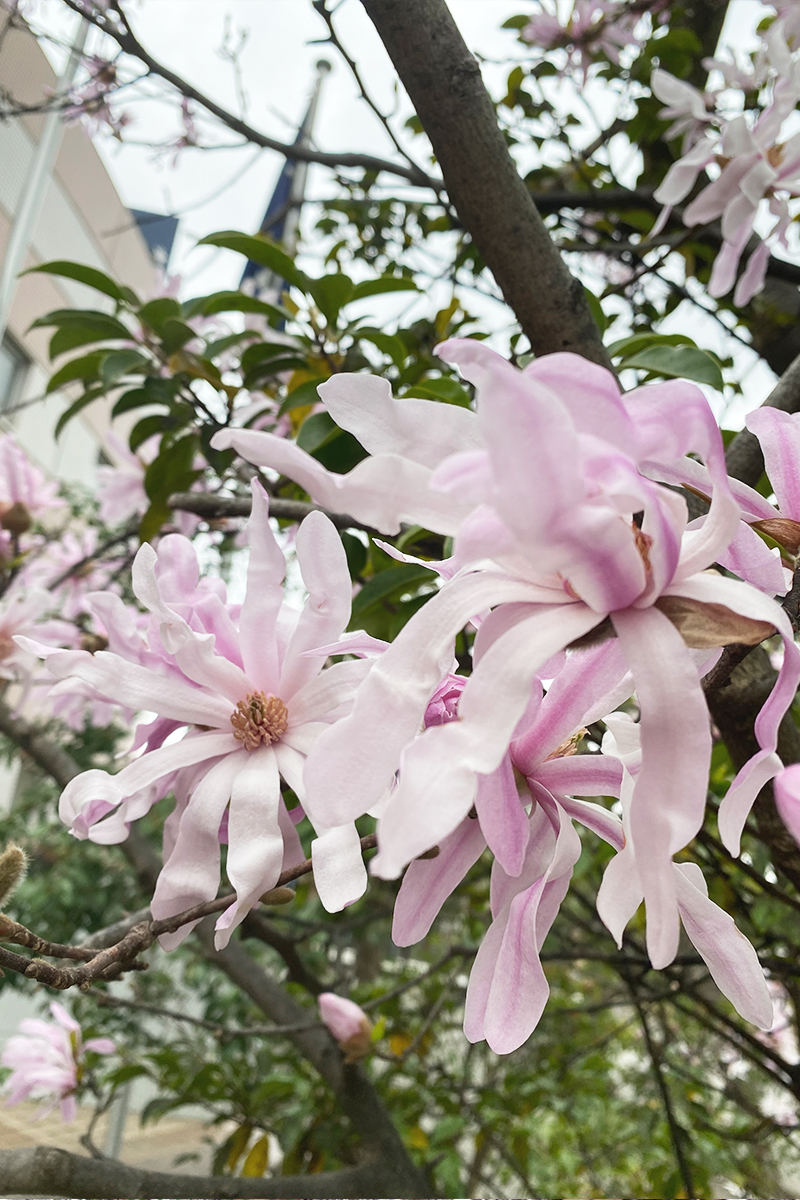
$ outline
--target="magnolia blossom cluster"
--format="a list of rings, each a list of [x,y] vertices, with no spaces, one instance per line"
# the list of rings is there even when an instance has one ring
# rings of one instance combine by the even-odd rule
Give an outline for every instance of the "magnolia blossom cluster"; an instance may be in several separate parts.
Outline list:
[[[790,203],[800,194],[800,135],[795,112],[800,94],[800,7],[795,3],[777,5],[779,17],[767,29],[760,48],[749,68],[744,70],[724,60],[706,60],[706,67],[722,72],[724,89],[704,92],[658,68],[652,72],[651,90],[666,106],[659,115],[672,121],[665,137],[683,137],[683,156],[673,164],[654,196],[665,206],[654,233],[662,227],[672,208],[696,192],[681,214],[687,227],[721,221],[722,246],[714,262],[709,291],[715,298],[727,294],[735,285],[734,304],[743,306],[762,289],[772,244],[788,250],[788,236],[795,213]],[[750,253],[745,269],[739,274],[739,262],[754,232],[757,218],[772,219],[771,227]],[[759,105],[742,113],[741,105],[731,106],[731,89],[759,95]],[[701,176],[708,180],[699,191],[695,190]]]
[[[61,1004],[52,1001],[50,1008],[52,1019],[26,1018],[20,1023],[19,1031],[8,1040],[0,1056],[0,1066],[10,1069],[10,1074],[3,1087],[10,1105],[30,1099],[45,1101],[44,1116],[58,1103],[63,1121],[74,1121],[77,1109],[76,1094],[84,1074],[87,1054],[110,1055],[116,1050],[114,1042],[107,1038],[95,1038],[83,1041],[80,1026]]]
[[[556,3],[540,3],[541,11],[533,16],[521,33],[523,39],[541,50],[548,51],[563,49],[567,52],[566,71],[577,68],[585,73],[601,54],[614,63],[619,63],[620,52],[624,47],[639,44],[638,27],[641,23],[642,8],[633,9],[630,5],[619,0],[573,0],[571,12],[563,18]],[[657,0],[652,0],[651,9],[663,7]]]
[[[267,495],[254,483],[246,595],[241,606],[230,604],[220,580],[200,578],[193,545],[177,534],[139,549],[132,582],[144,615],[106,593],[91,597],[92,609],[110,633],[108,651],[62,650],[20,637],[19,645],[43,656],[60,685],[156,714],[136,733],[135,756],[118,774],[86,771],[64,790],[59,811],[77,837],[112,843],[168,792],[176,798],[165,828],[164,863],[152,905],[155,916],[170,916],[217,894],[222,843],[235,900],[216,922],[219,946],[286,868],[306,856],[300,839],[308,836],[319,897],[331,911],[352,903],[367,887],[356,822],[367,813],[377,818],[378,851],[370,870],[386,880],[402,876],[394,917],[394,941],[409,946],[425,936],[445,900],[481,856],[491,857],[491,922],[471,972],[466,1003],[465,1034],[508,1053],[533,1031],[549,995],[539,953],[568,888],[584,835],[598,836],[613,849],[597,899],[599,914],[617,941],[644,899],[648,950],[654,967],[668,966],[677,953],[681,926],[704,958],[716,983],[747,1019],[768,1030],[773,1006],[755,952],[729,917],[710,900],[700,868],[677,858],[700,830],[705,816],[712,734],[701,682],[726,645],[780,636],[784,649],[778,680],[755,725],[759,749],[737,774],[720,808],[720,836],[734,854],[755,795],[782,767],[776,752],[778,724],[798,689],[800,659],[788,618],[773,596],[787,591],[789,574],[758,533],[793,524],[800,419],[764,410],[752,419],[785,514],[727,476],[720,433],[702,392],[681,381],[650,385],[621,396],[611,373],[572,354],[545,355],[520,372],[478,340],[450,340],[437,351],[476,388],[476,411],[416,398],[394,399],[387,379],[339,374],[319,388],[326,409],[369,453],[349,474],[332,473],[295,444],[265,431],[228,429],[214,443],[294,479],[320,504],[393,536],[408,522],[452,539],[452,557],[426,564],[441,584],[389,645],[348,628],[351,586],[340,538],[323,513],[309,515],[297,531],[296,552],[308,596],[301,612],[283,597],[284,557],[269,527]],[[476,630],[469,678],[456,672],[454,639],[469,622]],[[686,483],[709,498],[708,513],[692,522],[674,485]],[[605,721],[602,753],[584,742],[586,727]],[[185,927],[164,940],[171,947],[188,932]]]

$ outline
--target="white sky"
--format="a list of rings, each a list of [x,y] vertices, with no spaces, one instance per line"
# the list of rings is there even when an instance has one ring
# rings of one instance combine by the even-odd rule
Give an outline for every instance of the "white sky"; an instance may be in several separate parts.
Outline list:
[[[334,49],[314,42],[326,36],[325,25],[306,0],[134,0],[128,5],[139,38],[155,56],[216,100],[236,112],[240,111],[234,70],[219,54],[228,27],[234,45],[242,29],[249,31],[239,58],[246,91],[245,119],[269,135],[290,142],[308,101],[316,61],[324,55],[334,66],[327,78],[315,131],[315,143],[323,150],[363,151],[391,158],[394,152],[379,122],[360,99],[353,77]],[[177,214],[182,218],[170,268],[183,274],[185,292],[192,295],[238,284],[243,262],[240,256],[206,247],[192,248],[201,236],[225,228],[256,230],[284,160],[277,154],[247,147],[209,151],[184,150],[173,167],[171,156],[155,156],[151,148],[100,137],[94,139],[126,205]],[[536,9],[530,0],[447,0],[469,47],[493,61],[484,68],[492,91],[501,85],[518,50],[513,33],[499,29],[506,16]],[[358,62],[371,93],[385,112],[400,108],[394,126],[399,134],[410,107],[404,94],[394,95],[395,71],[359,0],[343,0],[336,12],[336,26],[343,43]],[[128,108],[135,121],[125,136],[143,142],[162,141],[180,134],[177,106],[172,114],[161,102],[137,100]],[[726,424],[740,425],[744,412],[760,403],[771,387],[772,373],[751,352],[736,350],[737,364],[745,377],[746,400],[735,402],[726,415]],[[670,320],[670,329],[690,332],[704,347],[723,352],[725,343],[715,322],[698,318],[697,310],[684,305]],[[763,8],[758,0],[733,0],[724,39],[746,46]],[[36,23],[67,38],[76,20],[57,0],[37,0]],[[307,194],[319,197],[335,195],[335,185],[326,169],[311,167]],[[587,95],[605,121],[610,102],[593,88]],[[476,302],[471,307],[492,321],[491,304]],[[411,138],[406,144],[418,157],[425,142]],[[224,131],[213,136],[226,142],[238,140]]]

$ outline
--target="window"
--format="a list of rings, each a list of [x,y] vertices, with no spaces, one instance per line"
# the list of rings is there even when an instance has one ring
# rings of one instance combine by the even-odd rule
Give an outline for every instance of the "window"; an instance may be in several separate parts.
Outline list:
[[[27,367],[28,361],[25,355],[10,338],[6,336],[0,342],[0,413],[12,406],[17,398]]]

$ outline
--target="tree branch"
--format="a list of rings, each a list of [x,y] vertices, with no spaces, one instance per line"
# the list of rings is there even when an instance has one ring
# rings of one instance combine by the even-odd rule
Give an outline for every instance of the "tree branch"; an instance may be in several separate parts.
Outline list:
[[[570,350],[610,368],[611,363],[586,301],[582,284],[570,274],[511,158],[477,62],[465,44],[444,0],[406,0],[402,3],[387,3],[383,0],[361,0],[395,66],[429,138],[442,169],[448,195],[537,354]]]
[[[266,1200],[281,1197],[288,1189],[310,1199],[337,1196],[362,1197],[373,1196],[382,1179],[382,1168],[372,1161],[356,1167],[304,1176],[280,1176],[270,1179],[213,1176],[209,1177],[144,1170],[113,1160],[88,1158],[49,1145],[32,1148],[0,1151],[0,1195],[9,1196],[23,1194],[28,1197],[79,1196],[91,1200],[112,1196],[130,1200],[145,1196],[168,1196],[178,1198],[199,1198],[213,1196],[221,1200],[233,1200],[242,1197]]]
[[[168,501],[169,508],[193,513],[208,521],[228,517],[249,516],[253,500],[249,497],[235,497],[199,492],[175,493]],[[364,528],[361,523],[346,515],[330,513],[314,504],[302,501],[270,497],[269,502],[270,516],[280,519],[301,521],[313,511],[323,511],[338,529]]]
[[[417,167],[394,162],[368,154],[320,152],[309,147],[281,142],[264,134],[216,102],[156,59],[141,43],[132,30],[126,18],[123,27],[118,26],[102,14],[87,12],[79,0],[63,0],[68,7],[88,20],[116,42],[121,50],[142,62],[147,68],[150,75],[162,79],[179,93],[201,106],[228,127],[252,143],[277,152],[292,160],[314,163],[332,168],[358,168],[371,172],[385,172],[406,180],[415,186],[433,189],[438,192],[442,189],[442,181],[425,173]]]
[[[756,486],[764,469],[764,461],[759,441],[750,431],[745,429],[738,433],[727,449],[726,460],[729,475],[751,486]],[[788,413],[800,412],[800,354],[784,373],[771,393],[764,402],[764,406],[773,407]]]

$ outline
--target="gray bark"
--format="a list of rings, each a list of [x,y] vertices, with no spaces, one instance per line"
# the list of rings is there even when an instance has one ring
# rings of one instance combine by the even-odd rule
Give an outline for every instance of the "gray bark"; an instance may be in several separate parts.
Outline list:
[[[377,30],[433,146],[451,200],[537,355],[569,349],[609,368],[611,364],[585,298],[582,284],[570,273],[551,238],[509,152],[475,58],[467,48],[444,0],[361,0]]]

